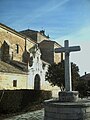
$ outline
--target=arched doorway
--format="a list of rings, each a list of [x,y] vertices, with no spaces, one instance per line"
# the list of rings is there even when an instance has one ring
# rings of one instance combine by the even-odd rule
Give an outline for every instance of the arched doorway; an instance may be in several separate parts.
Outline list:
[[[40,90],[40,77],[37,73],[35,76],[34,83],[34,90]]]
[[[1,60],[6,62],[9,61],[10,57],[9,52],[10,47],[6,41],[5,40],[1,47]]]

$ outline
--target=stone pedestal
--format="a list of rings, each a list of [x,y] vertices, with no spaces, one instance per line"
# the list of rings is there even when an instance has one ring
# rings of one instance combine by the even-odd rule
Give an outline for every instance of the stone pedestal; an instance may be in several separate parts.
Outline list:
[[[62,91],[60,92],[59,93],[59,101],[64,102],[74,102],[78,100],[78,93],[79,95],[78,91]]]
[[[51,101],[45,101],[45,111],[44,120],[90,120],[90,100],[78,100],[78,102],[64,102],[49,100]]]

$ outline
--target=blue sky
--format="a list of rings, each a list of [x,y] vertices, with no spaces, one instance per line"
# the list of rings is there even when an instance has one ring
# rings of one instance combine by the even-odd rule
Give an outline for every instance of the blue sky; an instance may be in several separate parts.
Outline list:
[[[81,47],[81,51],[76,53],[71,53],[71,60],[79,66],[81,76],[85,72],[90,72],[90,52],[89,54],[90,48],[90,0],[0,0],[0,22],[18,31],[30,28],[31,29],[39,30],[43,29],[45,30],[47,35],[49,34],[52,40],[55,40],[62,45],[63,45],[64,40],[66,39],[70,40],[70,45],[80,45]]]

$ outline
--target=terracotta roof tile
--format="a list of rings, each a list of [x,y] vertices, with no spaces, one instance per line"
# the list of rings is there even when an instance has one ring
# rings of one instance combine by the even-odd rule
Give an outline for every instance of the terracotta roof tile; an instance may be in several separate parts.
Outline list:
[[[23,71],[18,69],[11,65],[2,61],[0,61],[0,72],[11,73],[24,74],[27,72],[23,72]]]

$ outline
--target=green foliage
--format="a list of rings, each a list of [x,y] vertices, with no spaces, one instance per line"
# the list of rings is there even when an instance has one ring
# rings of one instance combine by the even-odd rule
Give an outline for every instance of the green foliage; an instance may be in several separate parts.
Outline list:
[[[59,87],[62,87],[60,86],[64,85],[64,78],[65,80],[64,73],[64,61],[61,63],[55,64],[55,63],[49,66],[48,71],[46,74],[46,81],[50,81],[48,82],[51,83],[52,86],[56,86],[55,85]]]
[[[29,107],[30,108],[33,104],[37,104],[37,105],[44,102],[44,100],[51,99],[52,97],[51,91],[37,90],[31,90],[23,89],[19,90],[4,90],[4,93],[3,90],[0,90],[0,95],[1,97],[3,93],[3,96],[1,100],[0,98],[0,113],[10,113],[17,112],[25,110],[24,109]]]
[[[86,96],[87,96],[88,86],[87,82],[84,80],[79,80],[77,85],[76,88],[79,92],[80,97],[82,98]]]
[[[71,66],[71,74],[72,86],[73,90],[76,90],[78,83],[79,78],[80,80],[79,70],[78,66],[74,63],[72,61]]]
[[[64,59],[61,63],[55,64],[55,63],[49,66],[48,71],[46,74],[46,81],[49,81],[49,84],[50,82],[52,86],[56,86],[60,87],[65,86],[65,74],[64,70],[65,72]],[[71,76],[72,80],[73,87],[74,91],[77,85],[78,80],[79,80],[80,75],[79,74],[79,70],[78,66],[75,65],[77,64],[71,63],[71,74],[72,78]]]

